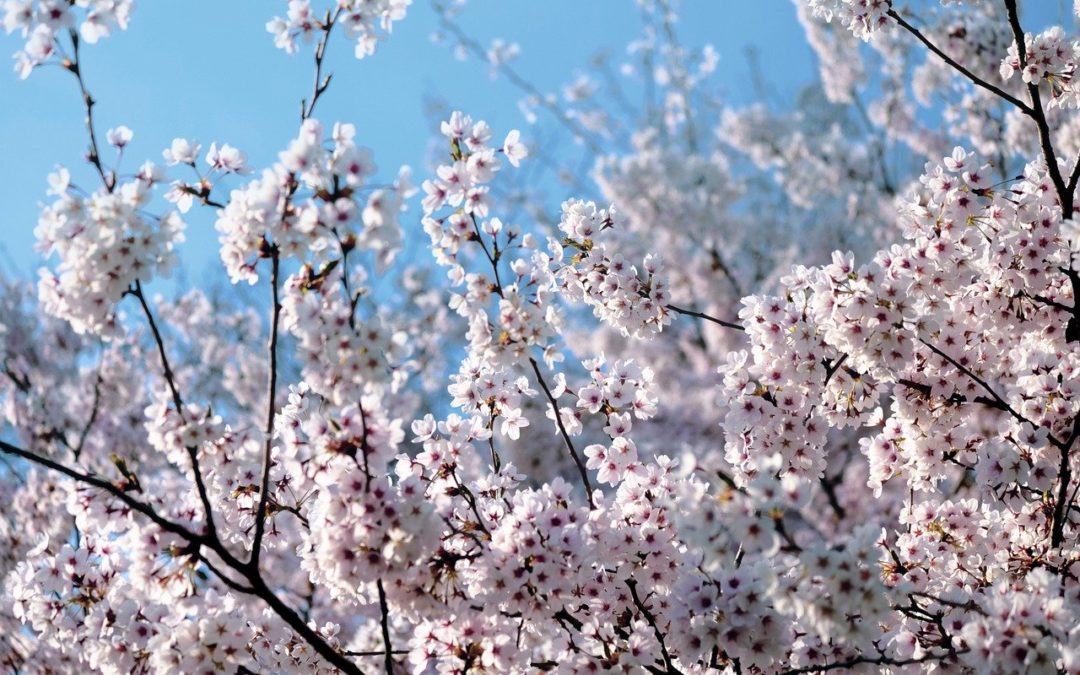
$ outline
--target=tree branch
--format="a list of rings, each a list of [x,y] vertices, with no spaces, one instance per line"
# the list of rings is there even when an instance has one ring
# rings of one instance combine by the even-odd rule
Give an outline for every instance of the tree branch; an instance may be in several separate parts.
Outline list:
[[[652,629],[655,637],[660,645],[661,654],[665,667],[665,673],[669,675],[682,675],[682,672],[674,666],[666,644],[665,638],[658,626],[655,618],[651,611],[646,607],[640,598],[637,591],[637,582],[633,579],[627,579],[626,584],[631,594],[634,604],[641,612]]]
[[[142,308],[157,347],[167,385],[171,393],[173,402],[181,419],[186,422],[186,415],[182,399],[177,386],[175,375],[170,365],[162,336],[147,302],[140,281],[136,280],[133,290],[126,291],[137,298]],[[193,446],[186,447],[191,462],[194,479],[199,497],[205,512],[206,526],[212,537],[216,531],[212,508],[198,458],[198,448]]]
[[[329,86],[333,74],[328,74],[324,79],[322,75],[322,67],[330,34],[343,9],[340,3],[332,15],[328,9],[324,21],[323,34],[315,49],[315,67],[313,89],[310,101],[302,99],[301,104],[301,122],[310,118],[319,99]]]
[[[384,649],[384,660],[385,670],[387,675],[394,675],[394,663],[393,656],[394,652],[392,648],[389,627],[389,611],[384,588],[381,578],[377,582],[377,587],[380,610],[380,623]]]
[[[88,91],[82,74],[79,54],[80,40],[77,30],[73,29],[68,30],[73,48],[72,61],[65,63],[66,68],[75,75],[81,94],[85,112],[85,123],[89,138],[90,145],[87,159],[95,168],[99,175],[106,190],[111,193],[115,189],[116,177],[110,172],[106,172],[101,160],[93,119],[93,107],[96,102]]]
[[[530,362],[538,382],[543,390],[553,410],[558,427],[567,448],[577,467],[585,489],[590,508],[596,508],[592,495],[593,491],[586,467],[578,454],[570,437],[563,423],[557,402],[544,379],[538,364],[535,358],[530,357]]]
[[[1068,190],[1056,158],[1050,136],[1050,131],[1043,107],[1038,83],[1028,83],[1027,87],[1031,103],[1028,114],[1036,122],[1041,147],[1050,177],[1058,194],[1064,217],[1071,217],[1073,206],[1073,195]],[[1022,68],[1026,63],[1026,41],[1024,32],[1020,24],[1016,0],[1004,0]]]
[[[922,33],[908,22],[899,14],[895,10],[890,8],[887,12],[888,16],[892,18],[903,28],[913,35],[929,49],[951,67],[976,85],[991,92],[1020,109],[1023,113],[1030,116],[1034,113],[1030,106],[998,87],[980,78],[948,55],[935,45]]]
[[[739,324],[719,319],[703,313],[692,310],[679,307],[669,303],[666,308],[681,314],[702,319],[722,326],[733,330],[746,331],[745,327]]]
[[[266,436],[262,461],[259,498],[255,518],[255,525],[250,562],[252,570],[258,570],[259,561],[264,533],[269,492],[275,416],[276,416],[277,359],[278,330],[281,307],[278,290],[280,267],[279,250],[273,246],[270,253],[272,269],[271,278],[272,311],[269,344],[268,407],[265,431]]]

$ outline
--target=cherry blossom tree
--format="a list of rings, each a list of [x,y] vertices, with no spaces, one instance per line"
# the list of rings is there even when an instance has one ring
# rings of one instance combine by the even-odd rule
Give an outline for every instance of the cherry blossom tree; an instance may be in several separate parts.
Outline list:
[[[641,0],[646,27],[622,73],[648,89],[644,106],[624,105],[617,86],[600,87],[607,65],[549,97],[514,68],[512,42],[485,47],[456,23],[458,8],[438,7],[446,38],[522,89],[527,116],[548,119],[585,149],[593,169],[575,174],[553,212],[514,181],[532,162],[567,167],[520,129],[496,129],[460,110],[441,120],[437,166],[376,183],[373,159],[352,123],[318,121],[318,102],[332,92],[327,43],[349,39],[364,66],[410,9],[408,0],[293,1],[265,26],[282,51],[314,61],[295,136],[270,167],[253,168],[241,148],[180,138],[129,175],[114,163],[138,130],[97,120],[85,77],[91,44],[129,26],[132,0],[5,0],[4,28],[24,40],[15,62],[22,78],[49,64],[71,72],[85,114],[88,172],[55,171],[35,234],[49,261],[35,285],[7,278],[0,293],[0,390],[5,426],[0,446],[0,663],[10,672],[625,672],[629,673],[1080,672],[1080,391],[1080,274],[1076,192],[1080,178],[1080,93],[1073,84],[1080,44],[1059,27],[1028,33],[1017,0],[796,0],[795,8],[819,61],[820,79],[789,111],[728,105],[709,87],[717,53],[680,44],[675,4]],[[177,268],[191,209],[213,213],[229,287],[166,298],[147,289]],[[429,264],[401,259],[413,248],[429,253]]]

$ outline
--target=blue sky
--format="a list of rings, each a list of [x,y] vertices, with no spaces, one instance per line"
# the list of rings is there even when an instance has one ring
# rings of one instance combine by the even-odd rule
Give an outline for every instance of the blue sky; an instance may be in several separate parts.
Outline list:
[[[84,74],[95,98],[99,132],[124,123],[136,132],[121,169],[132,170],[146,157],[161,162],[161,152],[175,136],[233,144],[246,152],[252,167],[268,166],[297,131],[299,99],[310,91],[312,72],[311,47],[292,57],[274,47],[264,25],[273,15],[285,13],[284,0],[140,0],[129,29],[83,50]],[[516,106],[522,94],[505,80],[491,80],[485,63],[456,60],[446,46],[431,43],[438,18],[426,0],[417,0],[374,56],[357,62],[350,42],[337,33],[326,62],[335,79],[315,115],[326,123],[338,120],[356,123],[360,143],[373,149],[382,177],[392,177],[400,164],[412,164],[416,178],[424,178],[426,153],[432,134],[423,101],[434,98],[490,122],[498,135],[520,126],[527,141],[531,132]],[[6,209],[0,219],[0,246],[7,266],[31,277],[41,260],[32,248],[39,204],[46,199],[46,176],[58,163],[70,167],[77,183],[95,185],[82,157],[86,144],[75,80],[59,68],[43,68],[21,82],[9,67],[0,68],[0,196]],[[543,91],[556,91],[586,67],[592,54],[605,49],[618,61],[628,43],[641,33],[638,7],[630,0],[470,0],[459,23],[485,46],[496,36],[521,44],[522,55],[514,67]],[[781,99],[814,78],[814,58],[803,37],[791,0],[685,0],[681,9],[680,38],[688,46],[714,45],[722,56],[715,80],[731,104],[754,100],[745,48],[757,47],[762,75]],[[198,277],[217,259],[213,214],[197,208],[189,214],[187,240],[181,252],[188,274]],[[1056,0],[1037,0],[1030,9],[1057,19],[1066,5]],[[0,36],[0,53],[12,53],[22,45],[17,35]],[[415,209],[403,224],[417,229]]]
[[[133,170],[145,157],[161,162],[161,152],[175,136],[229,143],[247,152],[252,167],[266,166],[297,132],[299,99],[310,91],[312,72],[311,48],[292,57],[275,48],[263,25],[275,14],[284,14],[285,2],[261,0],[144,0],[137,3],[130,28],[83,50],[84,74],[98,105],[95,109],[99,132],[124,123],[136,132],[120,169]],[[518,108],[521,93],[503,79],[491,80],[487,66],[476,61],[458,62],[446,46],[431,43],[438,18],[426,0],[415,0],[407,15],[373,57],[357,61],[345,36],[336,34],[325,65],[335,78],[315,115],[326,123],[338,120],[356,123],[360,142],[373,149],[382,176],[392,177],[400,164],[410,164],[420,179],[432,134],[423,101],[436,98],[490,122],[498,134],[519,126],[527,140],[531,133]],[[59,68],[39,69],[23,82],[6,66],[0,69],[0,191],[5,208],[0,220],[0,241],[7,264],[30,276],[39,264],[32,234],[46,189],[46,177],[56,164],[66,165],[83,185],[96,185],[82,159],[86,144],[75,80]],[[556,91],[585,68],[593,54],[607,49],[618,62],[628,42],[640,35],[641,23],[637,7],[631,0],[471,0],[460,18],[461,25],[484,46],[497,36],[521,44],[522,54],[514,67],[543,91]],[[811,52],[802,39],[791,0],[759,0],[755,2],[688,0],[681,12],[680,39],[692,47],[712,42],[722,54],[717,81],[736,100],[749,98],[749,69],[743,52],[748,45],[759,46],[763,70],[778,89],[790,91],[814,77]],[[195,208],[188,217],[187,242],[180,253],[189,272],[199,276],[217,256],[212,214]],[[17,35],[0,36],[0,53],[12,53],[22,45]]]

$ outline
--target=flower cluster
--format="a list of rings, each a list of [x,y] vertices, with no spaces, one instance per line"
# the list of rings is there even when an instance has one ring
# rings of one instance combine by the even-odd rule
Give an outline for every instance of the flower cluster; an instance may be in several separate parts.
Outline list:
[[[61,169],[50,177],[51,191],[58,199],[43,210],[35,233],[40,251],[61,258],[57,271],[42,270],[39,289],[43,306],[54,315],[69,321],[78,333],[108,334],[116,332],[115,305],[139,282],[147,282],[155,276],[167,276],[178,261],[174,248],[183,238],[184,223],[174,211],[153,219],[145,211],[151,199],[153,187],[160,178],[160,170],[147,162],[135,178],[110,189],[104,187],[86,196],[71,184],[69,171]]]
[[[402,194],[411,191],[404,174],[393,190],[371,190],[366,201],[360,201],[366,179],[374,170],[369,152],[354,143],[355,127],[347,124],[335,124],[332,135],[333,148],[324,147],[323,127],[311,118],[303,123],[299,135],[279,157],[279,162],[263,172],[261,177],[232,192],[216,223],[222,245],[222,259],[233,282],[246,281],[253,284],[258,280],[256,265],[259,259],[271,256],[274,249],[282,257],[300,257],[313,252],[315,260],[328,260],[340,253],[355,249],[376,251],[381,261],[388,265],[401,244],[397,216],[402,207]],[[192,161],[197,151],[186,148],[175,161]]]
[[[842,25],[864,41],[868,41],[874,33],[890,23],[888,12],[891,8],[892,0],[807,0],[809,6],[816,16],[823,17],[826,21],[831,22],[835,19]]]
[[[1080,107],[1080,99],[1073,87],[1072,82],[1080,56],[1080,42],[1067,40],[1061,27],[1054,27],[1034,36],[1030,33],[1025,35],[1025,57],[1022,63],[1017,43],[1010,44],[1007,56],[1001,61],[1000,72],[1002,79],[1008,80],[1019,71],[1024,84],[1039,84],[1045,80],[1050,85],[1052,94],[1051,105],[1073,108]]]
[[[652,253],[645,256],[641,270],[615,252],[610,252],[602,240],[606,230],[618,227],[614,209],[598,209],[594,203],[571,199],[562,205],[562,218],[559,226],[565,237],[561,243],[551,242],[554,262],[559,263],[565,259],[567,249],[573,251],[568,262],[557,273],[561,289],[570,300],[583,301],[592,307],[597,317],[628,335],[638,336],[659,333],[671,320],[671,311],[667,309],[668,295],[666,278],[660,258]]]
[[[58,54],[58,40],[63,31],[73,30],[78,21],[78,32],[87,43],[95,43],[103,37],[108,37],[114,29],[126,30],[135,0],[8,0],[2,4],[3,16],[3,27],[7,33],[18,32],[26,41],[24,48],[15,54],[15,70],[23,80],[36,68]],[[86,14],[78,18],[77,10],[83,10]]]
[[[274,35],[274,45],[293,55],[298,49],[297,40],[309,43],[318,32],[328,33],[336,21],[340,22],[349,37],[356,41],[355,52],[356,58],[361,59],[374,53],[381,38],[380,31],[389,35],[393,23],[404,18],[411,0],[339,0],[333,10],[327,10],[325,17],[321,17],[312,9],[310,0],[289,0],[286,17],[275,17],[266,24],[267,31]]]

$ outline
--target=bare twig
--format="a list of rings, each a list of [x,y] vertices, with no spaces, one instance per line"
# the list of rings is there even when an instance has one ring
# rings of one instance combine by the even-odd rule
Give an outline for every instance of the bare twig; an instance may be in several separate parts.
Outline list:
[[[322,67],[328,42],[332,29],[344,8],[340,3],[332,15],[328,9],[323,26],[323,33],[315,51],[315,67],[313,88],[310,100],[305,99],[301,100],[301,121],[309,119],[312,115],[317,102],[328,87],[332,78],[332,73],[322,77]]]
[[[667,308],[677,313],[702,319],[734,330],[745,331],[745,327],[739,324],[716,318],[701,312],[679,307],[668,303]]]
[[[95,129],[93,117],[93,108],[96,102],[89,92],[83,76],[79,57],[80,39],[78,33],[75,29],[70,29],[69,33],[73,48],[72,59],[64,65],[74,74],[77,79],[85,111],[85,123],[89,138],[89,151],[86,158],[94,167],[98,173],[106,190],[111,193],[114,189],[116,182],[115,174],[106,171],[101,160]]]

